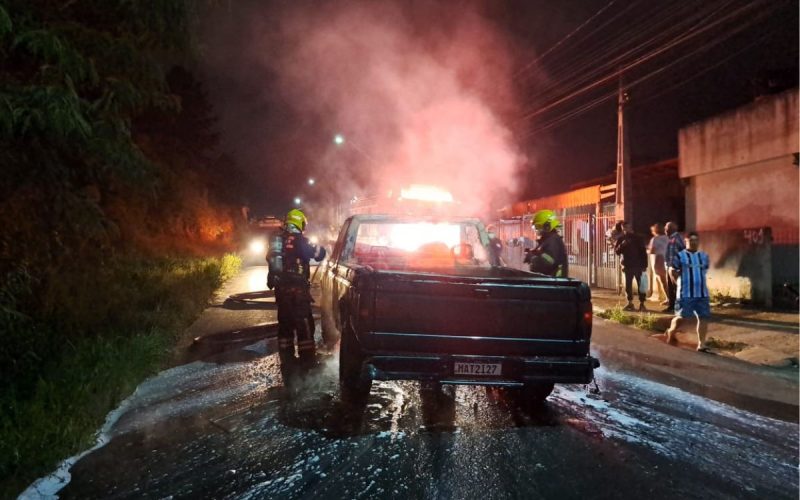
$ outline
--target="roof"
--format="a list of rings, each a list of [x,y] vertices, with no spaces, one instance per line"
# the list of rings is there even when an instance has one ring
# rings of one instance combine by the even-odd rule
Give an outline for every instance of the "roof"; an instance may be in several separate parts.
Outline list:
[[[586,181],[572,186],[572,190],[554,195],[518,202],[504,208],[499,211],[502,217],[516,216],[527,214],[543,209],[560,210],[594,205],[614,196],[616,177],[615,173],[611,173],[605,176]],[[673,158],[659,162],[631,168],[631,173],[633,181],[664,177],[677,177],[678,167],[678,158]]]
[[[678,166],[678,158],[673,158],[653,163],[636,166],[631,169],[631,174],[634,180],[641,180],[665,175],[669,175],[673,173],[677,176]],[[611,172],[604,176],[577,183],[570,186],[573,190],[587,186],[596,184],[607,185],[616,183],[616,172]]]

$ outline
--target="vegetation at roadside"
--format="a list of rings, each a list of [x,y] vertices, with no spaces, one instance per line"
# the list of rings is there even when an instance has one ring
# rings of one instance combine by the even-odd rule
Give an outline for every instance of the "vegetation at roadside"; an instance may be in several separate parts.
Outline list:
[[[3,311],[0,315],[0,327],[5,332],[0,354],[3,359],[0,390],[0,476],[0,496],[5,498],[19,493],[34,479],[52,471],[59,461],[92,445],[96,430],[106,415],[144,379],[163,365],[179,335],[205,306],[210,295],[226,279],[236,273],[241,262],[237,256],[227,255],[221,258],[147,258],[118,260],[98,270],[91,285],[75,291],[72,299],[46,318],[36,319]],[[6,297],[8,283],[1,291]],[[25,286],[24,280],[13,286]]]
[[[0,485],[0,496],[6,497],[71,454],[86,446],[107,412],[163,361],[178,334],[201,309],[216,286],[238,267],[235,257],[221,256],[234,245],[241,204],[234,186],[242,184],[230,159],[219,150],[213,110],[192,67],[194,48],[191,25],[203,3],[189,0],[0,0],[0,207]]]
[[[598,313],[597,316],[602,318],[620,323],[620,324],[633,326],[640,329],[652,331],[661,331],[663,330],[658,323],[658,318],[654,315],[650,313],[631,313],[625,310],[620,306],[615,307]]]

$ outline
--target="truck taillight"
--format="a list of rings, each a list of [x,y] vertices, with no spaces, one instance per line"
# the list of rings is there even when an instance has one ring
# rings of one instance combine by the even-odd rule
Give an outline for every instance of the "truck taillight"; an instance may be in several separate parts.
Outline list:
[[[586,336],[586,339],[591,339],[593,316],[593,310],[591,302],[584,302],[582,308],[582,329]]]

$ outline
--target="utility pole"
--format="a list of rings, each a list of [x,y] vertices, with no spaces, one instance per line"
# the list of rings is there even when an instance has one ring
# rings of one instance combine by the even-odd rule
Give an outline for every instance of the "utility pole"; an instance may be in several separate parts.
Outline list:
[[[633,224],[633,210],[631,192],[630,158],[627,131],[625,124],[625,106],[629,98],[622,82],[622,75],[620,75],[618,95],[618,132],[616,182],[616,190],[615,217],[616,221],[624,221]],[[622,294],[622,271],[619,259],[616,259],[617,293]]]
[[[631,191],[630,153],[629,148],[627,130],[625,126],[625,106],[629,99],[629,96],[623,85],[621,76],[620,76],[618,96],[618,138],[617,157],[616,180],[616,193],[615,216],[617,221],[623,220],[629,223],[633,223],[633,208]]]

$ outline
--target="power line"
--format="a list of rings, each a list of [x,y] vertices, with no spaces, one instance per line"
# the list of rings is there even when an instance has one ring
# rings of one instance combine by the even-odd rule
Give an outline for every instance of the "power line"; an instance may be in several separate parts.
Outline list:
[[[680,87],[718,67],[744,52],[768,39],[772,34],[771,32],[767,32],[766,34],[751,42],[738,50],[719,60],[716,63],[706,67],[700,71],[693,74],[690,77],[681,79],[676,83],[671,86],[649,95],[640,101],[637,101],[637,104],[643,104],[672,91]]]
[[[735,19],[739,16],[760,6],[760,2],[753,2],[738,9],[710,23],[676,37],[669,42],[643,55],[601,78],[569,93],[542,107],[524,114],[520,120],[528,120],[572,99],[594,89],[615,79],[626,72],[647,62],[675,47],[693,39],[728,21]]]
[[[532,67],[538,62],[545,58],[545,57],[564,43],[599,16],[606,10],[612,6],[618,0],[611,0],[594,14],[556,43],[540,55],[532,60],[517,72],[514,76],[514,78],[525,72]]]
[[[527,137],[559,125],[596,107],[617,95],[617,90],[604,94],[577,108],[564,113],[525,135]],[[662,73],[667,69],[699,53],[706,51],[723,42],[727,38],[719,38],[713,43],[700,46],[688,53],[656,69],[633,81],[626,84],[626,88],[632,88]],[[748,44],[743,48],[729,55],[712,65],[679,82],[672,87],[655,94],[640,102],[646,102],[694,79],[712,70],[760,42],[769,37],[768,34]],[[728,38],[750,27],[770,14],[772,10],[763,11],[746,24],[741,26],[729,33]]]
[[[711,3],[712,8],[705,10],[695,10],[694,14],[687,16],[681,9],[664,10],[653,15],[657,21],[639,25],[639,30],[631,35],[623,35],[613,40],[611,45],[605,43],[597,44],[597,49],[591,51],[583,58],[587,62],[580,62],[562,66],[562,70],[555,82],[544,89],[539,93],[543,96],[558,88],[562,95],[576,89],[612,69],[620,67],[633,58],[647,51],[650,47],[657,46],[670,40],[676,35],[692,29],[704,20],[711,17],[731,2],[729,1],[715,8]],[[645,38],[652,31],[659,31],[658,35]],[[626,51],[611,58],[617,49]],[[596,66],[596,61],[606,59],[602,64]],[[562,81],[569,81],[568,87],[564,88]],[[661,27],[667,25],[667,30]]]
[[[562,95],[570,98],[574,92],[580,93],[586,88],[581,86],[592,82],[595,78],[616,68],[616,72],[606,77],[607,81],[614,78],[620,73],[632,67],[631,58],[638,57],[632,61],[638,64],[643,56],[649,59],[663,52],[665,47],[670,48],[683,39],[687,34],[692,35],[696,32],[698,25],[715,14],[719,8],[708,12],[701,11],[698,16],[691,17],[680,24],[676,24],[674,29],[666,31],[663,36],[649,40],[647,44],[635,47],[592,69],[582,78],[577,79],[576,84],[569,86]],[[647,49],[654,46],[658,47],[653,52],[647,53]],[[544,107],[544,112],[552,106],[552,104]],[[541,112],[533,112],[528,114],[534,116]]]

